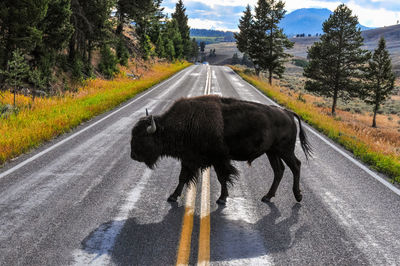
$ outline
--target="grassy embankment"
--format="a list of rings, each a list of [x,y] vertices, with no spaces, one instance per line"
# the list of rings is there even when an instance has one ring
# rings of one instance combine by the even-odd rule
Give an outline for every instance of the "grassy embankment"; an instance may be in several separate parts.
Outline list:
[[[269,97],[274,99],[279,103],[294,111],[315,128],[343,146],[354,154],[357,158],[370,165],[375,169],[391,177],[394,182],[400,182],[400,139],[397,134],[393,135],[384,135],[367,126],[363,127],[357,124],[351,122],[341,121],[340,112],[338,112],[339,116],[333,118],[329,113],[329,108],[319,107],[309,103],[312,99],[306,100],[307,96],[312,97],[314,96],[294,93],[287,94],[279,86],[270,86],[268,82],[250,73],[246,73],[243,69],[236,67],[232,67],[241,77],[253,85]]]
[[[133,80],[125,75],[124,69],[112,80],[108,80],[96,79],[87,81],[86,85],[80,88],[74,93],[67,93],[58,97],[36,98],[34,104],[32,104],[32,98],[20,95],[17,96],[17,105],[19,112],[10,114],[9,116],[0,117],[0,165],[9,160],[53,138],[70,130],[83,122],[88,120],[95,116],[113,108],[163,80],[169,77],[173,74],[190,65],[189,63],[178,62],[173,64],[161,63],[156,64],[147,69],[139,80]],[[2,104],[12,104],[12,95],[6,92],[0,100]]]

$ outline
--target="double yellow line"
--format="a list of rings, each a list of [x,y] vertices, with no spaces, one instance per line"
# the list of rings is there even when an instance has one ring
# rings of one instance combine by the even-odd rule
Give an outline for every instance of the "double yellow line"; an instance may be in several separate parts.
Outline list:
[[[201,182],[202,182],[201,190],[200,225],[198,251],[198,260],[197,265],[206,266],[210,264],[210,168],[207,168],[202,174]],[[190,256],[191,244],[191,239],[193,228],[193,224],[195,208],[196,194],[196,187],[191,184],[187,191],[185,205],[185,210],[178,252],[176,265],[188,265]],[[204,94],[210,94],[211,88],[211,74],[210,67],[207,65],[207,76]]]

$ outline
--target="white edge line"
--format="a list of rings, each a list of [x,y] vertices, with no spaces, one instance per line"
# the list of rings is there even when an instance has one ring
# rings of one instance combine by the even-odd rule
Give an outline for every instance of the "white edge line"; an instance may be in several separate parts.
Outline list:
[[[132,102],[126,104],[118,109],[92,124],[75,133],[61,141],[33,156],[18,164],[4,172],[0,174],[0,179],[1,179],[22,167],[38,158],[68,141],[72,139],[93,127],[112,116],[118,112],[124,109],[137,101],[164,84],[183,72],[179,70],[179,72],[175,74],[169,78],[163,81],[157,85],[152,88],[149,89],[144,93],[136,98],[133,98]],[[190,68],[187,68],[183,70],[186,70]]]
[[[305,123],[303,123],[308,130],[320,139],[349,160],[356,165],[361,169],[391,190],[399,196],[400,196],[400,189],[399,189],[389,182],[372,171],[367,167],[351,156],[329,141],[328,141],[326,137],[322,135]],[[234,73],[241,79],[248,84],[261,95],[270,101],[275,105],[281,107],[283,107],[282,106],[278,104],[261,92],[251,84],[246,81],[234,71],[230,68],[229,69]]]

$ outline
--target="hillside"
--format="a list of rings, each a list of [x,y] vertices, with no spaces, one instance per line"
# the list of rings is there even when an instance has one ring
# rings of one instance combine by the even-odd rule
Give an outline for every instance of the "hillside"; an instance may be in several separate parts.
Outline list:
[[[301,8],[303,9],[298,9],[286,15],[281,21],[280,25],[284,30],[285,34],[291,36],[304,33],[306,35],[310,34],[314,37],[318,32],[318,34],[322,33],[322,25],[325,20],[329,18],[332,13],[329,9],[323,8]],[[363,31],[369,28],[362,25],[359,25]]]
[[[392,26],[384,27],[363,31],[362,35],[364,39],[364,48],[373,51],[377,47],[380,37],[383,36],[386,40],[387,44],[387,48],[391,55],[392,60],[393,68],[397,76],[400,76],[400,25],[394,25]],[[313,43],[319,40],[319,37],[304,37],[300,38],[290,38],[291,41],[295,42],[294,47],[289,52],[295,56],[305,58],[307,57],[307,48],[312,46]]]
[[[209,29],[190,29],[190,37],[195,39],[199,42],[203,41],[207,44],[217,43],[222,42],[233,42],[235,41],[234,37],[234,33],[230,31],[211,30]]]

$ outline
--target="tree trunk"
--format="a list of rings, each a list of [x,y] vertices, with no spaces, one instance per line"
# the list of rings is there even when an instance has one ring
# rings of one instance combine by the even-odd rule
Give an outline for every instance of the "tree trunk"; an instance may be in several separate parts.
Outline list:
[[[37,88],[33,89],[32,94],[32,101],[34,105],[36,93],[36,89]]]
[[[92,60],[92,41],[89,40],[88,49],[88,64],[90,67]]]
[[[69,44],[69,58],[70,62],[74,62],[73,61],[75,58],[75,33],[71,38]]]
[[[14,95],[13,101],[14,109],[16,106],[16,90],[14,87],[13,92],[13,97]]]
[[[269,84],[272,85],[272,70],[269,70]]]
[[[379,105],[377,103],[374,108],[374,113],[373,118],[372,127],[375,128],[377,127],[376,122],[376,116],[379,109]]]
[[[116,29],[116,35],[122,35],[123,29],[123,22],[121,21],[120,20]]]
[[[331,112],[331,113],[334,117],[336,113],[335,112],[337,103],[338,91],[336,88],[334,91],[333,100],[333,102]]]

